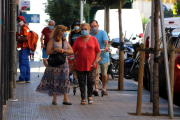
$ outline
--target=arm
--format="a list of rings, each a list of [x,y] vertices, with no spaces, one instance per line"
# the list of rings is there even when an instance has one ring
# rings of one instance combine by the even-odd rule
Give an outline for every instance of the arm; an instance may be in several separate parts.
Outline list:
[[[45,47],[44,43],[43,42],[43,36],[44,36],[42,32],[41,36],[40,41],[41,39],[41,47]]]
[[[71,44],[71,32],[69,35],[69,44]]]
[[[28,40],[28,36],[27,35],[23,35],[23,37],[17,38],[16,41],[27,41]]]
[[[16,40],[21,42],[29,40],[28,39],[28,34],[29,28],[27,27],[22,27],[21,30],[21,36],[17,37],[17,39]]]
[[[104,41],[105,45],[105,51],[109,51],[108,45],[109,47],[108,42],[108,40],[106,40]]]
[[[105,51],[109,51],[109,47],[108,49],[109,46],[109,42],[108,44],[109,39],[107,34],[106,31],[103,31],[103,39],[105,46]]]
[[[93,67],[95,67],[98,63],[101,52],[99,44],[96,38],[95,39],[95,47],[96,57],[94,62],[93,63]]]
[[[68,49],[66,50],[66,54],[70,55],[74,54],[73,50],[69,43],[67,42]],[[65,51],[65,50],[60,48],[56,48],[53,50],[61,53],[64,53]]]
[[[74,54],[73,50],[70,44],[67,42],[68,48],[69,49],[65,52],[69,55],[70,55]]]
[[[47,45],[46,52],[47,55],[50,55],[54,53],[55,49],[51,48],[53,47],[53,41],[54,40],[50,39]]]

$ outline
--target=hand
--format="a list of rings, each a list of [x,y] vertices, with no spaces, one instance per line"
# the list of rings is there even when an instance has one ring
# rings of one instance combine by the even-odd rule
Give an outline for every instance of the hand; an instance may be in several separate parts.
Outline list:
[[[108,53],[109,49],[108,47],[107,47],[105,47],[105,51],[107,51]]]
[[[40,45],[42,46],[40,47],[45,48],[45,45],[43,44]]]
[[[56,51],[60,53],[64,53],[65,50],[64,50],[60,48],[55,48],[54,51]]]
[[[98,65],[98,60],[96,59],[93,63],[92,68],[96,67],[97,63]]]

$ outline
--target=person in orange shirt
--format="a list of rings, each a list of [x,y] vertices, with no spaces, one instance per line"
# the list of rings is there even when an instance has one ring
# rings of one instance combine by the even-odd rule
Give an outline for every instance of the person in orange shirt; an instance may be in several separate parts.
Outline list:
[[[18,41],[17,49],[18,48],[20,49],[19,60],[19,65],[20,73],[19,80],[15,81],[18,83],[25,83],[25,82],[29,83],[30,81],[30,70],[29,59],[28,57],[30,53],[30,49],[28,47],[28,41],[29,29],[27,25],[26,24],[25,18],[22,16],[18,16],[17,18],[19,26],[21,27],[21,31],[19,35],[16,36],[16,41]]]
[[[100,49],[99,44],[96,38],[97,37],[92,36],[89,34],[90,30],[90,25],[86,23],[82,23],[80,28],[82,36],[76,38],[76,39],[73,45],[73,50],[75,54],[77,51],[77,56],[75,69],[77,70],[78,83],[79,83],[81,94],[81,103],[82,105],[86,104],[85,93],[86,77],[87,75],[87,83],[88,103],[91,104],[93,103],[92,98],[93,88],[94,82],[95,84],[96,72],[97,64],[99,59],[100,53],[101,52]]]

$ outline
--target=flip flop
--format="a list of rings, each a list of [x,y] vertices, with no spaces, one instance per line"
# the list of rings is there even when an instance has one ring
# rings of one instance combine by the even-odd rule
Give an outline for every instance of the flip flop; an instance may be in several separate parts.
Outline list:
[[[53,101],[52,104],[53,105],[57,105],[57,102]]]
[[[86,103],[86,101],[85,100],[81,100],[81,105],[85,105]]]
[[[88,100],[88,104],[93,104],[93,100]]]
[[[72,105],[72,103],[68,102],[63,102],[64,105]]]

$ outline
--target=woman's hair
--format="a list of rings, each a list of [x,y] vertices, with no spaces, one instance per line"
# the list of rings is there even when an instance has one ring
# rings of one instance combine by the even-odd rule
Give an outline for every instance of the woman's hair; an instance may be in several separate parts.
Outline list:
[[[83,26],[87,26],[90,31],[90,25],[87,23],[83,23],[80,25],[80,29],[82,29]]]
[[[51,35],[50,34],[50,38],[54,38],[57,42],[60,41],[60,36],[62,36],[62,32],[67,30],[67,27],[63,25],[57,25],[59,26],[55,27]],[[63,38],[63,40],[66,40],[66,38]]]

